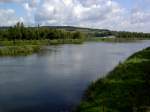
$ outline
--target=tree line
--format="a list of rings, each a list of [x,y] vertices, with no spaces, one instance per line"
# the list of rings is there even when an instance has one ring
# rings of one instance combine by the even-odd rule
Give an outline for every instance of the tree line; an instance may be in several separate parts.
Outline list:
[[[25,27],[23,23],[18,22],[15,26],[4,29],[0,29],[0,40],[33,40],[48,39],[52,39],[50,40],[55,39],[82,39],[84,38],[84,34],[80,32],[76,31],[75,32],[71,32],[63,30],[54,29],[50,29],[46,27],[39,27],[41,26],[35,27]]]
[[[94,33],[94,37],[105,37],[113,35],[111,31],[107,30],[109,31],[105,30],[107,31],[96,32]]]
[[[23,23],[18,22],[15,26],[7,28],[1,28],[0,31],[0,40],[33,40],[50,39],[50,40],[57,39],[83,39],[85,37],[105,37],[113,35],[114,36],[117,38],[150,38],[150,33],[134,32],[128,32],[120,31],[120,32],[105,30],[107,31],[96,31],[96,29],[94,33],[92,33],[88,32],[84,33],[81,31],[68,31],[64,29],[57,29],[57,26],[56,28],[40,27],[39,25],[36,27],[25,27]]]
[[[136,32],[115,32],[114,35],[118,38],[150,38],[150,33]]]

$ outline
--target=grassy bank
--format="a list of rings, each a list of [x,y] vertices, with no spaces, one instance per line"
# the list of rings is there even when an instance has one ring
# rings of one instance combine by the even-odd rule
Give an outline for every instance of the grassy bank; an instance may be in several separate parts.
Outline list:
[[[31,45],[45,45],[60,44],[79,44],[83,43],[83,40],[81,39],[54,39],[52,40],[46,39],[42,40],[14,40],[10,41],[6,40],[4,41],[0,41],[0,46],[16,46]]]
[[[7,41],[9,40],[5,41],[0,41],[0,47],[1,45],[0,52],[0,56],[15,56],[24,55],[28,55],[38,52],[41,48],[42,46],[51,45],[66,44],[79,44],[83,43],[83,40],[79,39],[56,39],[50,40],[47,39],[43,40],[19,40]]]
[[[49,40],[49,45],[53,45],[62,44],[81,44],[85,41],[82,39],[57,39],[53,40]]]
[[[149,40],[146,38],[109,38],[105,37],[107,38],[99,37],[93,37],[91,38],[87,38],[86,41],[97,42],[120,42],[118,43],[123,42],[133,42],[141,40],[147,40],[145,39]]]
[[[144,50],[137,53],[136,53],[127,59],[124,63],[120,64],[104,78],[98,80],[90,85],[76,111],[79,112],[146,112],[150,111],[150,47],[146,49],[144,49]]]
[[[37,52],[42,48],[39,46],[34,46],[36,45],[32,46],[34,45],[30,46],[32,45],[28,46],[30,45],[26,46],[9,46],[0,48],[0,56],[24,56],[32,54]]]

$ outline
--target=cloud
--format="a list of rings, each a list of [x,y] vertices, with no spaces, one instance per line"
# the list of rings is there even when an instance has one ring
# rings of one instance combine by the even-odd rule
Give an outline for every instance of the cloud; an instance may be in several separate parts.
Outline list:
[[[28,11],[35,9],[38,5],[38,3],[41,1],[39,0],[29,0],[23,4],[24,8]]]
[[[27,11],[31,11],[32,10],[37,6],[40,1],[41,0],[0,0],[0,3],[18,3],[22,5],[23,5],[23,6]]]
[[[0,9],[0,26],[10,26],[15,24],[19,21],[23,22],[25,20],[21,17],[17,17],[15,11],[12,9]],[[11,18],[11,19],[10,20],[10,18]]]
[[[121,2],[121,3],[116,0],[0,0],[0,3],[19,3],[26,11],[26,16],[24,20],[26,20],[26,23],[30,24],[53,25],[60,25],[79,26],[97,28],[103,28],[115,30],[119,30],[142,31],[147,32],[150,27],[150,26],[148,26],[150,23],[149,18],[150,20],[150,7],[149,9],[150,1],[148,0],[138,0],[134,2],[135,4],[128,7],[123,6],[123,2]]]
[[[138,24],[142,23],[147,24],[145,23],[150,23],[150,13],[147,12],[135,11],[131,13],[131,23],[134,24]]]
[[[102,22],[107,19],[111,17],[109,16],[115,15],[121,11],[122,10],[120,6],[115,2],[110,3],[112,2],[109,0],[84,0],[84,2],[80,0],[45,0],[41,6],[36,13],[35,17],[35,21],[40,22],[47,24],[53,24],[60,25],[58,24],[75,25],[81,25],[84,23],[89,23],[89,25],[93,24],[93,22]]]
[[[31,12],[35,10],[37,6],[38,2],[35,0],[34,0],[27,2],[23,3],[23,6],[26,11],[30,13]]]
[[[17,3],[21,2],[25,2],[25,0],[0,0],[1,3],[8,3],[12,2],[10,3],[15,2],[19,2]]]

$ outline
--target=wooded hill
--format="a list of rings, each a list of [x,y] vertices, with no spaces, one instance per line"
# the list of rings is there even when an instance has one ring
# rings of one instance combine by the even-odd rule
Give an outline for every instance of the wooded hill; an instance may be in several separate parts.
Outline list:
[[[84,28],[80,27],[64,26],[45,26],[29,27],[25,27],[23,23],[19,23],[19,21],[15,26],[11,27],[0,27],[0,40],[6,40],[23,39],[29,40],[36,39],[72,39],[80,39],[84,37],[86,38],[99,37],[104,37],[113,36],[117,38],[150,38],[150,33],[137,32],[133,32],[117,31],[113,31],[105,29],[100,29]]]

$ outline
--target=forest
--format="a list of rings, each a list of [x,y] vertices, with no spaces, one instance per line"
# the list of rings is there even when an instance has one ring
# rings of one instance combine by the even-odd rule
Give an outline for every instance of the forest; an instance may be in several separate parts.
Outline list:
[[[73,27],[65,26],[67,27],[62,27],[56,26],[58,27],[50,26],[39,26],[39,25],[36,27],[25,27],[24,23],[17,22],[15,26],[9,27],[0,28],[0,38],[1,42],[3,40],[41,40],[48,39],[52,40],[57,39],[64,39],[62,40],[71,39],[76,39],[85,40],[88,38],[103,37],[101,38],[106,37],[113,36],[117,38],[131,38],[142,39],[140,38],[149,39],[150,37],[150,33],[137,32],[133,32],[117,31],[112,31],[104,29],[96,29]]]
[[[79,31],[73,32],[66,31],[64,30],[50,29],[46,27],[39,27],[41,26],[35,27],[25,27],[23,23],[18,22],[15,26],[3,29],[0,30],[0,40],[35,40],[50,39],[50,40],[57,39],[83,39],[83,34],[80,32]]]
[[[78,31],[75,31],[71,32],[61,29],[51,29],[47,27],[39,27],[41,26],[35,27],[25,27],[23,23],[18,22],[15,26],[3,28],[0,29],[0,56],[14,56],[27,55],[35,53],[41,50],[42,46],[48,45],[59,44],[78,44],[82,43],[84,38],[84,34]]]

